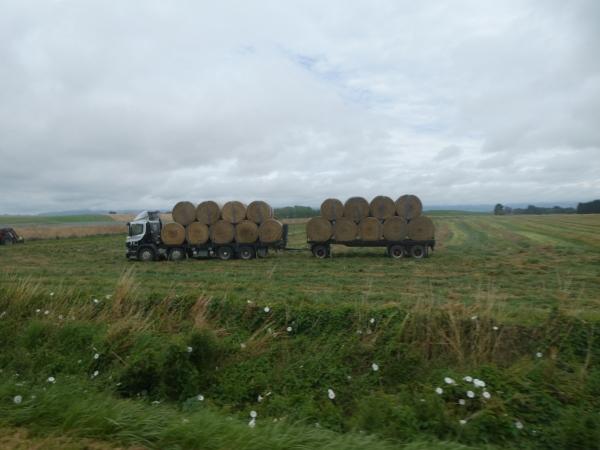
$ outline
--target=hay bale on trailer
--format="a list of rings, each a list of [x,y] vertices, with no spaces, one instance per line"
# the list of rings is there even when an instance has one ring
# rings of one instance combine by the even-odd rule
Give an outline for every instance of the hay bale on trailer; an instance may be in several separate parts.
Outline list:
[[[397,199],[395,203],[396,207],[396,212],[398,216],[402,217],[406,220],[411,220],[415,218],[420,216],[422,212],[422,205],[421,201],[417,196],[413,195],[403,195]]]
[[[343,217],[358,223],[364,218],[369,216],[369,212],[370,206],[367,200],[361,197],[351,197],[345,202],[344,207]]]
[[[226,244],[232,242],[234,238],[234,225],[228,221],[224,220],[218,220],[217,222],[210,226],[209,230],[210,234],[210,238],[213,243],[218,244]]]
[[[332,226],[329,220],[319,216],[318,217],[314,217],[309,220],[306,226],[307,237],[309,241],[322,242],[328,241],[332,236]]]
[[[271,218],[266,220],[260,224],[258,231],[259,235],[259,240],[264,243],[274,243],[280,241],[283,237],[283,225],[280,221]]]
[[[342,218],[344,213],[344,204],[340,200],[333,198],[329,198],[322,202],[320,208],[320,212],[322,217],[330,221],[336,220]]]
[[[175,222],[166,223],[162,228],[161,233],[161,238],[163,242],[167,245],[180,245],[184,243],[186,236],[185,228],[180,224]]]
[[[273,210],[271,206],[267,203],[263,201],[253,201],[248,205],[246,213],[247,219],[252,221],[257,224],[260,224],[269,219],[273,217]]]
[[[395,215],[396,211],[396,206],[394,202],[390,197],[384,196],[377,196],[370,202],[370,215],[375,218],[382,220],[387,219]]]
[[[434,225],[432,221],[429,217],[425,216],[420,216],[411,220],[408,224],[407,231],[408,229],[408,238],[414,240],[434,240],[435,229]]]
[[[196,208],[191,202],[187,201],[180,201],[173,207],[172,212],[172,217],[175,222],[184,226],[188,225],[196,220]]]
[[[405,220],[401,217],[397,216],[393,216],[386,220],[383,225],[383,235],[386,240],[393,241],[400,241],[406,239],[408,234],[408,226]]]
[[[186,240],[189,244],[194,245],[198,245],[206,243],[209,239],[209,228],[206,224],[198,222],[194,222],[186,227]]]
[[[341,218],[336,220],[333,226],[333,235],[336,241],[344,242],[345,241],[352,241],[356,239],[358,235],[358,228],[356,224],[353,220],[346,218]]]
[[[196,220],[201,223],[207,225],[211,225],[215,223],[220,219],[221,215],[221,210],[219,205],[215,202],[211,200],[202,202],[197,206],[196,211]]]
[[[367,217],[362,220],[359,224],[358,229],[358,235],[360,240],[367,241],[376,241],[381,239],[383,231],[382,226],[380,222],[377,218],[373,217]]]
[[[258,238],[259,233],[257,224],[250,220],[242,220],[234,226],[234,240],[239,243],[243,243],[247,244],[256,242]]]
[[[246,213],[247,209],[245,205],[238,201],[232,201],[225,203],[221,211],[221,216],[223,220],[232,224],[235,224],[240,222],[246,218]]]

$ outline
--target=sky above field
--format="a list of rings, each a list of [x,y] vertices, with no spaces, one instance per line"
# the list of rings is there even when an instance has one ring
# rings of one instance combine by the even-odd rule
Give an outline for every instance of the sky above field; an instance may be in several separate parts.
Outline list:
[[[292,204],[318,205],[326,197],[418,194],[426,205],[489,203],[585,201],[600,197],[600,1],[416,1],[207,1],[0,1],[0,214],[82,209],[168,208],[177,200],[265,199],[277,206]]]

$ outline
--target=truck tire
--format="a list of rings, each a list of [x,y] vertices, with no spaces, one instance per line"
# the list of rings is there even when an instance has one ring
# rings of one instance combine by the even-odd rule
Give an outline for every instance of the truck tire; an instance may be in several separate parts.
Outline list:
[[[318,244],[320,245],[314,245],[312,248],[312,252],[315,257],[319,259],[323,259],[329,256],[329,247],[326,245],[322,245]]]
[[[219,259],[224,260],[228,260],[232,259],[234,253],[233,252],[232,248],[228,246],[222,246],[217,249],[217,255]]]
[[[417,259],[421,259],[427,256],[427,252],[424,246],[420,245],[413,245],[410,250],[410,253],[413,258]]]
[[[150,247],[143,247],[139,249],[138,254],[138,260],[146,262],[155,260],[155,250]]]
[[[169,260],[174,261],[179,261],[185,259],[185,253],[183,249],[181,248],[172,248],[169,252]]]
[[[267,257],[268,253],[268,248],[266,247],[259,247],[256,253],[259,258],[263,258]]]
[[[239,249],[239,258],[243,260],[249,260],[254,258],[255,256],[255,252],[253,248],[249,246],[244,246]]]
[[[400,259],[405,256],[405,252],[404,248],[400,245],[391,245],[388,249],[388,255],[392,258],[396,259]]]

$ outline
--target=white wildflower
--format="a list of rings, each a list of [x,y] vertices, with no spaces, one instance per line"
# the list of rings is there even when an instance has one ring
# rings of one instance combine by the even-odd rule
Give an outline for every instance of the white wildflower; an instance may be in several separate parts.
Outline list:
[[[435,392],[439,395],[443,394],[443,389],[441,387],[437,387],[435,390]]]
[[[491,394],[487,391],[484,391],[482,394],[483,398],[487,400],[489,400],[491,398]]]
[[[268,306],[264,307],[264,311],[265,313],[269,313],[270,312],[270,308],[271,307]]]
[[[328,397],[330,400],[334,400],[336,396],[335,392],[331,389],[328,389]]]
[[[257,412],[255,410],[251,410],[253,411],[250,411],[250,417],[254,419],[257,417]]]
[[[524,427],[521,421],[517,420],[514,424],[516,428],[520,430]]]
[[[466,376],[462,379],[467,382],[472,382],[473,380],[474,379],[470,376]]]
[[[469,391],[466,392],[467,397],[469,398],[473,398],[475,397],[475,393],[474,392],[469,390]]]
[[[476,379],[473,380],[473,384],[477,387],[485,387],[486,385],[487,384],[483,381],[476,378]]]
[[[99,304],[99,300],[96,298],[94,298],[93,301],[94,304]]]
[[[111,294],[107,294],[106,296],[105,294],[105,299],[107,299],[107,300],[111,298],[113,296]]]
[[[499,329],[499,327],[498,326],[494,326],[491,328],[495,331],[498,331]]]
[[[51,297],[54,296],[54,292],[50,292],[49,294]]]
[[[290,326],[288,326],[286,330],[288,331],[286,332],[292,332],[292,327]]]
[[[199,401],[204,401],[204,396],[202,394],[198,394],[200,395],[197,395],[196,399]]]
[[[452,378],[448,377],[445,377],[444,380],[446,384],[455,384],[455,382]]]
[[[464,425],[468,422],[466,420],[462,419],[460,420],[459,421],[460,425]]]
[[[22,402],[22,396],[20,395],[16,395],[15,397],[14,395],[13,402],[18,405],[19,404]]]
[[[245,349],[246,348],[246,344],[244,343],[240,343],[240,345],[241,349]]]
[[[377,363],[373,363],[371,367],[372,367],[372,370],[376,372],[377,371],[379,370],[379,367]]]
[[[51,376],[47,378],[47,382],[51,383],[55,383],[56,381],[55,377]]]
[[[36,313],[40,313],[41,311],[41,309],[36,309]]]
[[[257,400],[259,403],[262,402],[263,398],[262,395],[259,394],[257,398]]]
[[[471,318],[471,320],[477,320],[478,316],[477,315],[473,315]]]
[[[95,360],[99,359],[100,356],[99,353],[95,353],[93,357]]]
[[[541,358],[543,356],[542,352],[537,352],[536,355],[537,358]]]
[[[45,315],[49,315],[49,310],[45,310],[44,313]]]
[[[256,420],[253,418],[248,422],[248,426],[251,428],[254,428],[256,424]]]
[[[463,399],[459,399],[458,402],[459,405],[464,406],[466,403],[467,402]]]
[[[97,370],[95,371],[94,371],[91,377],[92,378],[94,378],[98,376],[99,375],[99,371]]]
[[[372,324],[376,323],[375,322],[375,320],[376,319],[372,318],[368,321]]]
[[[190,353],[194,350],[193,349],[191,346],[187,346],[187,352]]]
[[[58,316],[59,320],[63,320],[63,315],[60,315]]]

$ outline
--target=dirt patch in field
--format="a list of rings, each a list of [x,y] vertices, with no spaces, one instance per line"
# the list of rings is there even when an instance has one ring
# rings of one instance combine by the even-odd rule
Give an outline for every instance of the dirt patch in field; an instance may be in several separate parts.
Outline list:
[[[129,447],[117,446],[107,442],[89,439],[79,439],[64,437],[43,437],[31,436],[26,429],[18,428],[20,429],[0,429],[0,448],[7,450],[146,450],[146,447],[139,446]]]

